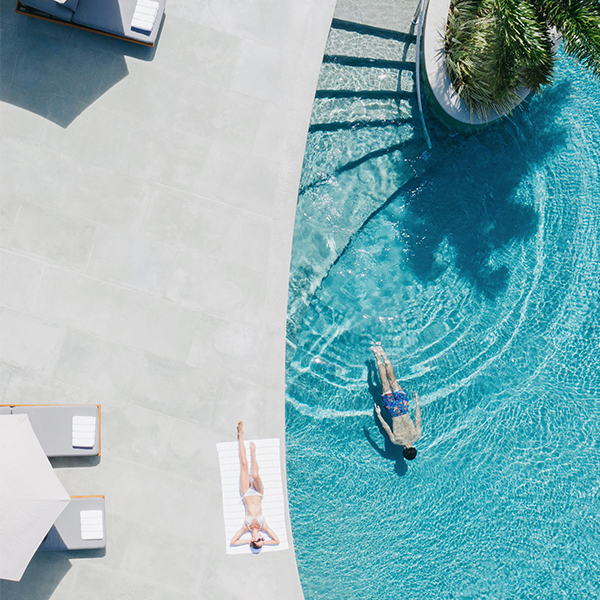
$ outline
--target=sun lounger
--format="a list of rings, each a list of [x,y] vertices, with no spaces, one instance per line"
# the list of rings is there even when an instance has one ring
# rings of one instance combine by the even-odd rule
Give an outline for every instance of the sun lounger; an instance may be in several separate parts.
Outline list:
[[[48,457],[82,456],[96,456],[100,454],[101,429],[100,410],[100,405],[15,405],[10,407],[12,414],[27,414],[33,429],[43,449]]]
[[[73,496],[67,506],[60,515],[40,545],[39,550],[46,551],[79,550],[101,549],[106,547],[106,534],[105,501],[104,496]]]
[[[16,13],[35,17],[48,21],[64,24],[77,28],[87,30],[153,47],[156,41],[165,10],[166,0],[62,0],[18,0],[16,7]]]

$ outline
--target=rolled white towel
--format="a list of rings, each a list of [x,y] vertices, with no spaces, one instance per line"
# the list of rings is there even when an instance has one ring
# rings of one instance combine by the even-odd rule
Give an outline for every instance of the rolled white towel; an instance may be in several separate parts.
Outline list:
[[[93,448],[95,443],[96,431],[96,417],[78,416],[73,416],[72,421],[72,447],[85,448]]]
[[[131,27],[137,29],[150,32],[153,28],[159,9],[159,3],[152,0],[138,0],[136,6],[131,24]]]
[[[103,539],[103,510],[86,510],[84,511],[80,511],[80,521],[81,535],[82,539],[93,540],[99,540]]]
[[[154,17],[158,11],[158,4],[154,7],[149,7],[137,5],[135,11],[136,14],[141,15],[148,15],[152,17]]]

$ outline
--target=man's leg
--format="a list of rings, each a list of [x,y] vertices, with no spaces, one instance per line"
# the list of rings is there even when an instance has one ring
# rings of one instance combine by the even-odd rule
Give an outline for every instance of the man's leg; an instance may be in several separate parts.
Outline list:
[[[396,378],[393,367],[386,354],[382,347],[380,353],[385,365],[386,374],[389,381],[389,384],[393,392],[399,391],[403,391]]]
[[[390,385],[390,381],[388,379],[388,374],[386,370],[386,367],[382,359],[383,350],[381,346],[377,344],[372,344],[371,349],[375,356],[377,368],[379,373],[382,386],[382,393],[385,394],[391,393],[392,389]],[[393,375],[393,369],[392,372]]]
[[[240,467],[240,489],[243,496],[246,493],[250,487],[250,482],[247,458],[243,438],[243,423],[241,420],[238,424],[238,439],[239,445]]]

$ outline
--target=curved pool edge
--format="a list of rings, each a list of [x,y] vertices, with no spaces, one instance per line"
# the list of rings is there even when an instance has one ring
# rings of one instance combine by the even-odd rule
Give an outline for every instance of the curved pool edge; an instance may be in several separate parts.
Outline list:
[[[69,401],[102,403],[103,431],[102,462],[88,469],[59,469],[60,480],[71,493],[105,493],[109,523],[107,557],[87,557],[58,564],[35,558],[16,594],[33,598],[42,587],[45,597],[125,594],[166,598],[237,598],[252,588],[266,600],[304,598],[293,549],[285,480],[288,550],[258,555],[227,555],[216,443],[235,440],[236,420],[244,419],[248,438],[281,438],[281,467],[285,478],[285,339],[290,258],[299,182],[312,104],[336,1],[286,0],[274,4],[253,0],[205,8],[199,3],[172,5],[152,60],[101,36],[71,37],[55,24],[39,22],[40,31],[30,32],[26,21],[13,13],[6,14],[9,57],[25,66],[14,78],[35,76],[35,59],[51,48],[93,67],[65,75],[66,95],[58,114],[47,109],[46,91],[56,89],[51,70],[38,71],[35,94],[26,87],[1,101],[2,122],[12,123],[0,133],[3,150],[3,206],[8,211],[7,228],[18,227],[27,238],[33,226],[46,245],[32,254],[26,247],[3,252],[3,274],[16,263],[37,269],[18,268],[18,281],[28,281],[27,290],[16,285],[13,299],[1,314],[16,329],[15,340],[27,335],[26,346],[2,347],[2,402],[60,404]],[[41,287],[57,278],[56,295],[41,293],[36,307],[24,299],[32,281]],[[55,255],[64,239],[84,240],[74,249]],[[60,361],[71,375],[60,379],[55,372]],[[89,373],[86,360],[104,356]],[[110,257],[98,248],[123,248]],[[94,255],[99,271],[88,271]],[[137,259],[135,269],[119,268]],[[106,311],[96,308],[99,297]]]
[[[301,62],[302,70],[297,76],[292,102],[297,110],[297,115],[280,158],[280,176],[283,180],[284,195],[281,199],[281,210],[272,229],[268,261],[269,278],[267,284],[266,310],[270,312],[278,341],[276,357],[280,379],[267,386],[275,392],[269,395],[269,401],[262,401],[260,409],[263,414],[268,413],[271,418],[266,419],[266,433],[278,435],[282,439],[281,452],[287,535],[289,544],[289,551],[270,553],[264,556],[269,561],[263,561],[262,583],[269,581],[275,584],[261,589],[261,596],[265,598],[284,598],[291,600],[305,600],[296,559],[288,497],[286,458],[286,440],[285,398],[286,372],[285,363],[288,293],[295,218],[302,167],[315,94],[324,53],[337,0],[328,0],[311,4]],[[255,557],[234,557],[251,560]]]

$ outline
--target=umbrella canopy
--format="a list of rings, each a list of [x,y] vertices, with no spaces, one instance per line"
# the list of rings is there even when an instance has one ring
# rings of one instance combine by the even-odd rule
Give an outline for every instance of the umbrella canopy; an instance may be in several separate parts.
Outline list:
[[[33,431],[27,415],[20,415],[0,415],[0,578],[16,581],[20,580],[34,553],[49,530],[71,499],[54,472],[50,463]]]

